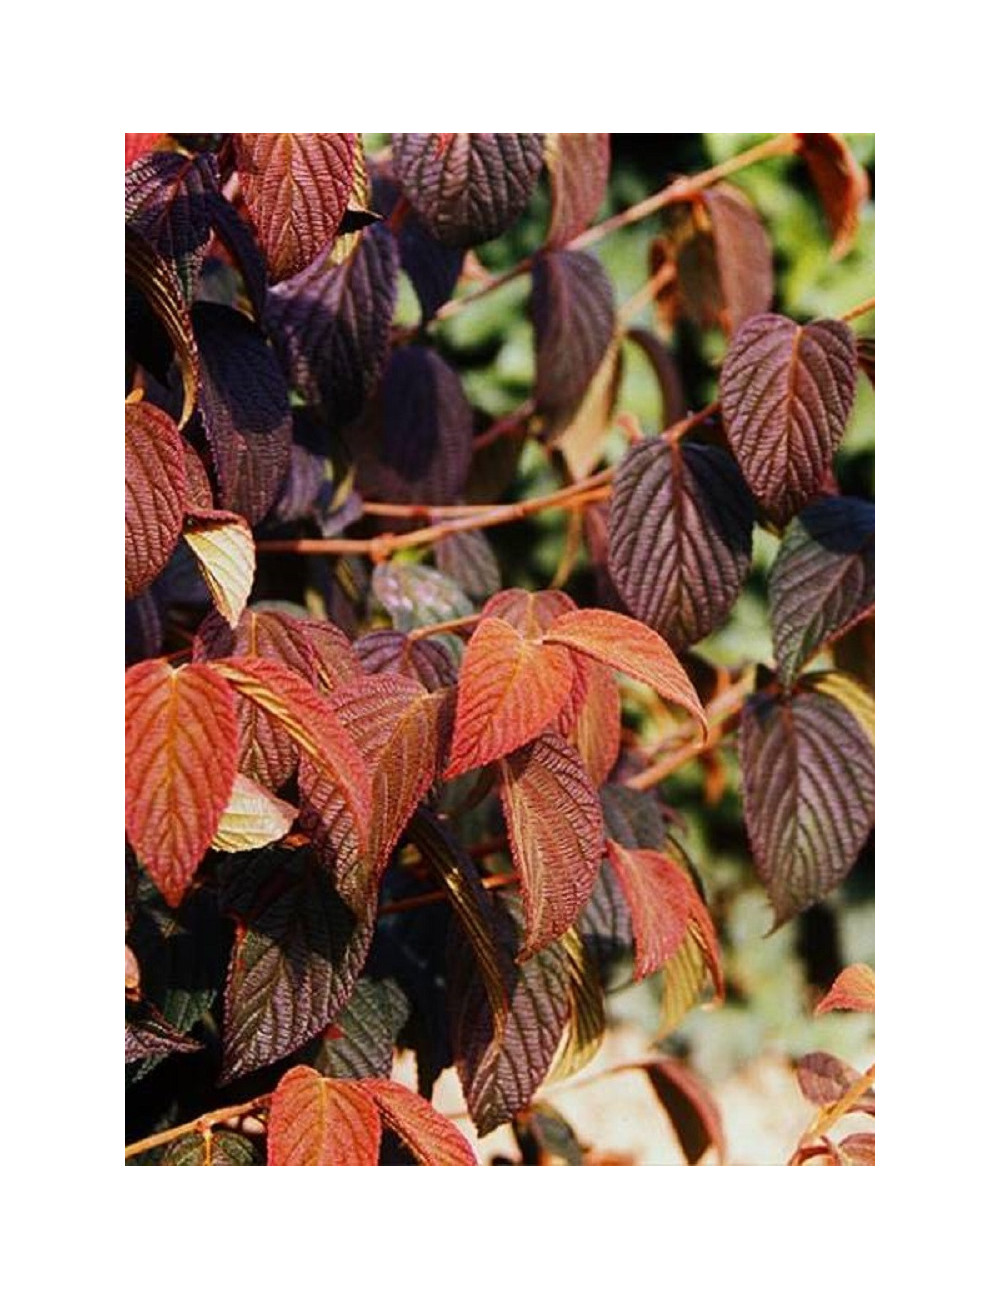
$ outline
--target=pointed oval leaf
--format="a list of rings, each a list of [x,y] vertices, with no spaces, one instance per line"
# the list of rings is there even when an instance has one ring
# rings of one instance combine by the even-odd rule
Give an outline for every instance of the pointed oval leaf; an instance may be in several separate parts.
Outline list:
[[[221,506],[245,517],[251,525],[261,521],[280,490],[289,466],[293,424],[285,383],[276,359],[259,330],[240,312],[212,303],[196,303],[192,313],[201,361],[199,408],[219,482]]]
[[[256,555],[253,536],[248,524],[241,516],[223,511],[188,511],[183,536],[193,552],[217,610],[232,628],[238,626],[253,584]]]
[[[211,240],[211,217],[213,196],[218,194],[219,174],[216,159],[210,154],[185,155],[177,153],[156,152],[146,156],[129,168],[125,177],[125,217],[158,253],[174,267],[188,302],[192,300],[204,255]]]
[[[732,459],[719,448],[658,439],[647,439],[631,447],[615,472],[609,523],[609,567],[613,581],[631,613],[661,635],[676,650],[681,651],[705,637],[723,621],[737,599],[750,569],[754,503]]]
[[[327,1079],[308,1066],[296,1066],[283,1076],[272,1098],[268,1118],[268,1164],[298,1166],[319,1165],[374,1166],[378,1164],[381,1124],[378,1108],[362,1086],[352,1082]]]
[[[826,643],[838,636],[875,610],[875,509],[873,503],[836,496],[806,507],[787,528],[769,577],[768,594],[776,660],[782,681],[789,686],[805,663]]]
[[[601,264],[588,253],[564,250],[542,254],[533,261],[530,309],[535,333],[536,378],[535,395],[537,412],[545,419],[549,435],[554,436],[569,424],[581,404],[615,336],[616,319],[613,288]]]
[[[202,1131],[188,1134],[177,1139],[166,1148],[160,1160],[161,1165],[180,1166],[248,1166],[259,1164],[257,1149],[253,1141],[241,1134],[222,1129],[207,1128]]]
[[[629,905],[636,948],[635,979],[639,981],[664,966],[677,954],[689,933],[693,935],[711,969],[717,992],[721,995],[723,986],[718,941],[713,922],[699,894],[687,872],[666,854],[658,851],[626,848],[609,838],[607,845],[609,859],[617,875]]]
[[[749,318],[770,308],[774,291],[771,248],[767,233],[755,210],[740,191],[727,185],[715,185],[699,196],[709,216],[718,279],[721,321],[728,332],[733,333]],[[680,262],[681,290],[684,294],[684,259]]]
[[[353,646],[364,672],[371,674],[388,672],[406,676],[421,683],[429,692],[457,684],[457,667],[444,644],[434,637],[423,637],[414,641],[404,632],[386,629],[364,634]]]
[[[796,1065],[796,1074],[800,1088],[806,1099],[821,1107],[835,1105],[861,1078],[860,1073],[848,1064],[828,1052],[814,1052],[801,1057]],[[869,1089],[849,1110],[875,1116],[875,1095],[873,1089]]]
[[[576,751],[559,736],[552,733],[542,736],[501,762],[501,799],[513,860],[520,879],[526,925],[520,957],[529,957],[564,934],[576,920],[590,896],[600,864],[603,842],[603,824],[600,801]]]
[[[225,852],[240,852],[264,847],[287,834],[297,815],[297,810],[262,786],[238,773],[235,779],[230,798],[213,836],[212,847]]]
[[[343,218],[351,195],[354,176],[354,152],[361,145],[354,134],[313,133],[249,134],[234,134],[233,141],[242,192],[264,249],[272,282],[281,281],[307,268],[331,243]]]
[[[447,246],[468,247],[494,238],[510,226],[527,206],[543,164],[543,136],[538,134],[448,133],[414,133],[393,135],[393,168],[403,193],[434,236]]]
[[[782,316],[768,314],[752,317],[742,326],[727,352],[720,378],[720,399],[729,444],[754,495],[778,524],[784,524],[821,491],[834,454],[842,438],[854,400],[858,366],[853,334],[847,325],[835,320],[820,320],[802,327]]]
[[[239,919],[226,979],[222,1083],[284,1058],[328,1026],[347,1002],[368,953],[375,921],[371,913],[359,919],[346,905],[309,847],[292,850],[275,846],[245,859],[234,859],[221,901],[223,910]]]
[[[428,624],[461,618],[473,613],[473,607],[467,596],[452,579],[434,569],[424,565],[397,562],[377,565],[372,575],[372,604],[385,610],[389,615],[395,630],[407,632]]]
[[[125,586],[127,598],[135,597],[147,587],[166,565],[179,539],[183,523],[186,480],[183,442],[175,424],[167,414],[144,400],[125,406]]]
[[[605,133],[550,133],[545,136],[544,155],[552,192],[552,207],[547,243],[550,247],[565,245],[586,229],[597,215],[604,197],[610,169],[610,136]]]
[[[175,670],[162,661],[147,661],[128,670],[125,677],[126,729],[126,832],[135,851],[170,906],[177,907],[211,842],[231,793],[237,769],[237,728],[234,696],[226,682],[207,666],[192,664]]]
[[[816,1007],[815,1014],[821,1014],[834,1010],[846,1010],[875,1013],[875,978],[873,969],[866,964],[860,963],[848,967],[838,975],[832,987]]]
[[[533,592],[518,588],[504,590],[491,597],[482,610],[483,617],[499,618],[521,631],[529,639],[538,640],[557,618],[576,609],[576,604],[568,595],[557,589],[549,589]]]
[[[498,618],[486,617],[481,620],[467,647],[460,672],[457,714],[449,763],[445,775],[446,780],[505,755],[534,739],[558,714],[569,695],[574,680],[570,656],[558,646],[545,646],[529,641],[511,625]]]
[[[131,284],[147,303],[162,327],[175,353],[183,384],[183,407],[178,426],[183,428],[196,408],[199,381],[199,360],[197,343],[183,290],[173,268],[134,228],[125,224],[125,267],[126,285]]]
[[[405,199],[400,209],[400,192],[389,169],[384,167],[377,171],[374,180],[374,202],[377,209],[390,218],[398,244],[401,266],[411,283],[419,301],[423,319],[428,321],[452,295],[460,275],[464,258],[462,250],[447,247],[434,237],[413,211]]]
[[[453,503],[464,487],[472,457],[474,416],[456,372],[432,349],[415,345],[397,349],[390,358],[380,388],[366,417],[345,434],[356,461],[358,491],[366,497],[404,503],[416,501],[438,504]]]
[[[368,1079],[361,1085],[377,1106],[384,1124],[398,1136],[422,1165],[447,1166],[462,1166],[477,1165],[477,1160],[467,1140],[451,1122],[443,1117],[423,1098],[397,1083],[382,1079]]]
[[[589,609],[565,614],[555,621],[543,637],[543,646],[559,645],[596,659],[652,687],[665,699],[687,710],[707,735],[707,724],[704,712],[693,685],[671,649],[657,633],[631,618],[605,610]]]
[[[824,210],[833,240],[831,255],[835,260],[844,256],[854,243],[859,222],[860,211],[869,196],[870,188],[867,172],[858,164],[841,135],[830,133],[798,135],[798,150],[809,171]]]
[[[849,1135],[840,1142],[839,1151],[847,1165],[875,1166],[875,1133],[858,1133]]]
[[[399,260],[391,232],[377,226],[364,229],[357,247],[342,264],[321,263],[274,288],[268,296],[266,322],[290,383],[311,403],[324,405],[331,419],[340,424],[355,418],[375,389],[388,361],[391,326],[397,296]]]
[[[848,874],[874,824],[874,747],[858,721],[840,701],[819,692],[805,691],[782,699],[760,694],[749,697],[741,715],[739,750],[747,825],[757,871],[767,890],[778,925],[828,895]]]
[[[726,1162],[726,1146],[719,1110],[713,1098],[702,1081],[688,1068],[673,1060],[662,1059],[643,1066],[657,1097],[670,1119],[689,1165],[696,1165],[710,1148],[716,1148],[720,1165]]]
[[[312,1062],[315,1068],[328,1077],[361,1079],[375,1077],[388,1077],[392,1069],[395,1044],[411,1013],[410,1001],[394,978],[376,980],[363,975],[356,984],[350,998],[324,1036]]]

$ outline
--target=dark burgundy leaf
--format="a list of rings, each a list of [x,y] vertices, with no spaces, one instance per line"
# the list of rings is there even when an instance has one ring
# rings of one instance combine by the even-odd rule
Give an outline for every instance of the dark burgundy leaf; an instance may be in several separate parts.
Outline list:
[[[599,211],[607,185],[610,163],[610,136],[605,133],[550,133],[545,136],[545,162],[549,175],[552,193],[552,208],[547,244],[556,247],[567,244],[586,229]]]
[[[535,392],[537,411],[547,421],[549,435],[554,436],[572,421],[613,339],[616,324],[613,288],[601,264],[586,252],[558,251],[541,255],[533,262],[530,310],[535,332],[536,379]]]
[[[754,504],[734,463],[722,449],[655,438],[640,442],[631,447],[615,473],[609,524],[609,565],[611,576],[630,613],[660,633],[678,651],[701,640],[724,620],[739,594],[750,568]]]
[[[456,685],[458,678],[457,666],[445,645],[438,638],[430,637],[411,640],[406,633],[385,629],[366,634],[355,643],[354,649],[365,672],[373,674],[388,672],[400,674],[419,682],[429,691]]]
[[[393,352],[379,388],[365,417],[345,434],[356,458],[358,489],[363,496],[397,502],[417,501],[444,504],[454,501],[463,489],[472,459],[473,414],[457,374],[432,349],[411,345]]]
[[[858,365],[854,337],[849,327],[839,321],[821,320],[802,327],[782,316],[767,314],[748,319],[734,339],[723,364],[719,392],[728,440],[752,492],[778,524],[784,524],[822,490],[835,451],[842,438],[854,400]]]
[[[289,380],[310,403],[322,403],[335,424],[345,423],[359,414],[386,366],[398,285],[398,256],[392,234],[380,225],[364,229],[352,254],[340,264],[320,263],[271,290],[268,296],[267,325]]]
[[[789,697],[777,698],[758,693],[748,699],[742,711],[739,747],[747,825],[757,871],[767,890],[779,925],[827,895],[848,875],[874,824],[874,747],[862,724],[838,698],[805,688]],[[808,688],[809,677],[800,683]]]
[[[720,1165],[725,1163],[726,1150],[719,1111],[713,1099],[703,1083],[691,1070],[675,1061],[663,1059],[643,1067],[656,1093],[674,1128],[688,1164],[696,1165],[712,1146],[716,1149]]]
[[[779,674],[787,686],[820,647],[875,610],[875,505],[852,498],[837,497],[819,501],[805,508],[787,528],[769,577],[769,606]]]
[[[193,298],[202,261],[211,238],[212,199],[218,196],[219,173],[215,157],[206,154],[190,157],[176,153],[157,152],[143,157],[125,173],[125,218],[164,259],[175,268],[188,303]]]
[[[424,320],[430,319],[451,296],[459,279],[464,257],[462,250],[447,247],[435,238],[409,207],[400,220],[393,215],[400,200],[400,192],[388,173],[384,171],[374,177],[375,206],[387,216],[393,216],[393,227],[397,240],[402,268],[408,277],[418,298]]]
[[[233,857],[221,900],[222,908],[239,919],[226,986],[222,1083],[287,1056],[331,1023],[349,998],[370,945],[374,918],[359,920],[338,895],[329,876],[308,847],[294,850],[274,846],[246,858]]]
[[[125,660],[126,666],[154,656],[160,652],[163,640],[163,628],[159,606],[155,595],[148,589],[134,600],[125,600]]]
[[[170,417],[147,401],[125,403],[125,590],[127,598],[135,597],[147,587],[166,565],[179,539],[184,520],[184,504],[186,483],[184,445],[176,426]]]
[[[818,192],[834,241],[831,254],[834,259],[839,259],[849,250],[855,239],[861,210],[871,191],[867,174],[854,158],[842,136],[834,133],[803,133],[798,135],[798,147]]]
[[[496,556],[485,533],[478,531],[469,532],[449,534],[437,541],[434,548],[435,561],[439,569],[456,581],[473,601],[482,602],[497,592],[503,584]]]
[[[875,336],[857,336],[856,345],[859,365],[874,387],[875,383]]]
[[[770,308],[774,292],[771,249],[766,231],[752,206],[738,190],[725,185],[715,185],[700,196],[710,218],[721,301],[721,319],[728,332],[734,332],[750,317]],[[683,294],[683,263],[681,263],[681,282]]]
[[[264,259],[251,229],[235,206],[220,193],[214,193],[209,196],[209,217],[213,230],[226,248],[241,272],[247,296],[252,308],[255,319],[260,323],[264,318],[267,290],[267,274]]]
[[[399,985],[393,979],[375,980],[365,976],[358,981],[349,1000],[325,1035],[312,1063],[319,1072],[329,1077],[349,1078],[388,1077],[392,1069],[394,1045],[410,1013],[409,1001]]]
[[[466,247],[492,239],[508,228],[527,206],[543,163],[543,134],[441,133],[414,133],[393,135],[393,168],[404,195],[437,239],[452,247]]]
[[[201,360],[199,407],[219,483],[221,508],[240,514],[252,525],[262,520],[280,490],[288,469],[292,431],[292,421],[285,383],[276,360],[262,335],[243,314],[220,305],[197,303],[192,312]]]
[[[666,826],[658,800],[652,792],[635,790],[623,785],[604,785],[600,793],[606,836],[629,849],[663,849],[667,839]]]
[[[666,429],[686,416],[689,408],[685,398],[682,380],[674,355],[656,335],[644,328],[632,328],[627,331],[626,338],[637,345],[647,358],[656,376],[662,399],[660,427]]]
[[[134,1010],[131,1003],[126,1002],[125,1045],[125,1065],[153,1056],[158,1057],[175,1052],[188,1053],[203,1049],[203,1044],[181,1032],[161,1015],[150,1003],[143,1008]]]
[[[634,953],[634,940],[629,909],[617,878],[606,857],[602,862],[591,896],[575,925],[584,943],[597,965],[606,986],[612,976],[620,975],[627,963],[631,966]]]
[[[177,424],[183,429],[195,409],[199,385],[199,361],[197,344],[183,290],[173,267],[133,228],[125,224],[126,321],[126,347],[128,352],[144,365],[149,364],[150,350],[153,356],[152,368],[157,377],[166,380],[165,365],[169,363],[169,348],[175,353],[183,384],[183,407]],[[168,356],[164,362],[164,342]]]

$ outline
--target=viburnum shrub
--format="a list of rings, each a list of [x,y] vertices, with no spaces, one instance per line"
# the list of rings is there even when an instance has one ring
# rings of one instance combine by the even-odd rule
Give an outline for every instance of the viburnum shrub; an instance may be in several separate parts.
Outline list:
[[[429,1103],[437,1078],[454,1064],[477,1133],[512,1122],[524,1156],[574,1143],[536,1091],[590,1062],[602,1040],[608,989],[660,972],[663,1034],[728,985],[716,920],[660,783],[688,763],[710,766],[735,729],[748,841],[778,927],[832,893],[850,872],[874,825],[873,698],[829,648],[874,618],[874,505],[841,492],[833,467],[863,369],[874,383],[874,342],[854,332],[871,299],[839,319],[797,321],[776,313],[769,233],[748,198],[725,178],[768,159],[794,155],[817,187],[838,257],[850,247],[870,183],[839,135],[780,134],[596,223],[610,172],[607,134],[400,134],[369,157],[356,133],[126,136],[126,1078],[156,1096],[155,1132],[126,1148],[131,1158],[174,1164],[475,1164],[470,1142]],[[520,277],[530,278],[534,391],[515,409],[487,415],[440,325]],[[724,626],[750,577],[754,528],[776,539],[767,587],[774,658],[730,673],[699,656],[699,643]],[[663,1052],[640,1060],[692,1164],[723,1140],[706,1086],[685,1062]],[[543,512],[560,523],[562,547],[534,590],[505,581],[491,535]],[[646,285],[624,305],[593,247],[605,236],[656,214]],[[671,340],[681,326],[721,340],[715,399],[692,411]],[[660,431],[648,437],[620,403],[625,347],[651,366],[663,398]],[[550,215],[543,243],[492,273],[475,253],[545,201]],[[825,1104],[870,1104],[852,1071],[810,1069],[806,1095]],[[811,1132],[794,1159],[873,1160],[873,1139],[831,1144]],[[415,1053],[416,1088],[389,1077],[397,1048]],[[526,493],[519,467],[532,458],[548,475],[543,493]],[[519,575],[545,568],[534,554],[519,557]],[[629,323],[654,303],[655,329]]]

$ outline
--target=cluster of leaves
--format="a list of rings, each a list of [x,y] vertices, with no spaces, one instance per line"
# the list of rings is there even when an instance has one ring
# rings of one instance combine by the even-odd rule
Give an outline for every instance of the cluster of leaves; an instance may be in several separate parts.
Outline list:
[[[211,1061],[205,1101],[243,1106],[248,1092],[265,1090],[269,1163],[473,1162],[467,1142],[426,1103],[441,1071],[454,1063],[479,1134],[524,1116],[542,1082],[586,1065],[601,1043],[606,992],[629,961],[635,980],[663,971],[665,1031],[724,983],[718,936],[700,881],[621,721],[621,675],[666,702],[670,744],[716,744],[726,723],[694,647],[726,620],[749,575],[754,522],[783,534],[768,586],[776,655],[739,708],[739,755],[752,856],[780,924],[833,891],[849,872],[874,823],[873,703],[866,687],[838,668],[810,671],[813,660],[874,612],[874,506],[839,494],[832,463],[852,409],[859,370],[874,360],[843,321],[798,322],[772,313],[773,283],[766,229],[739,190],[695,180],[669,190],[664,231],[649,248],[660,331],[626,331],[607,272],[589,251],[610,168],[607,135],[400,134],[378,157],[366,157],[359,134],[126,137],[126,1061],[131,1082],[187,1052]],[[468,402],[460,375],[435,341],[435,323],[493,283],[471,250],[513,226],[545,177],[552,201],[547,240],[529,259],[537,382],[527,408],[496,425]],[[564,479],[554,498],[585,524],[587,583],[578,594],[506,588],[485,529],[524,512],[513,478],[525,443],[538,445]],[[594,473],[609,448],[627,332],[648,356],[663,390],[665,434],[636,440],[616,466]],[[868,182],[838,136],[781,136],[811,170],[841,252],[849,245]],[[688,418],[678,368],[664,338],[680,317],[730,335],[713,406]],[[666,1060],[649,1074],[694,1160],[722,1139],[696,1081]],[[205,1127],[164,1148],[168,1163],[248,1163],[263,1157],[249,1138]],[[394,1047],[416,1051],[420,1096],[388,1081]],[[415,293],[419,322],[400,326],[397,307],[404,281]]]

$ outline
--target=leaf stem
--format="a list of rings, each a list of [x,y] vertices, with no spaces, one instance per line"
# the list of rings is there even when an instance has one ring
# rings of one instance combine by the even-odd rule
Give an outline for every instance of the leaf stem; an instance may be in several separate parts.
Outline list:
[[[266,1109],[270,1102],[272,1094],[268,1093],[245,1102],[212,1111],[184,1124],[157,1133],[126,1146],[125,1151],[125,1158],[165,1145],[189,1133],[204,1132],[227,1120],[249,1114],[255,1111]]]
[[[875,306],[875,297],[872,296],[848,311],[842,314],[840,320],[844,323],[848,323],[861,316],[865,315],[874,310]]]

